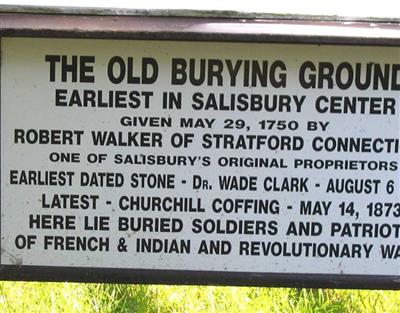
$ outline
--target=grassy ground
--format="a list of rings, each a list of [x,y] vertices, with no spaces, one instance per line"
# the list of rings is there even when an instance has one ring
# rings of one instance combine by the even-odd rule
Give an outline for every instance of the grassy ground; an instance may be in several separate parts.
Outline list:
[[[160,286],[100,284],[44,283],[0,282],[0,312],[32,313],[36,312],[40,313],[73,312],[79,313],[92,312],[100,312],[104,313],[119,312],[205,312],[209,313],[218,312],[282,312],[286,313],[295,312],[329,313],[350,312],[370,313],[387,312],[400,312],[400,292],[394,291],[327,290],[260,288],[200,286],[196,287],[182,286]]]

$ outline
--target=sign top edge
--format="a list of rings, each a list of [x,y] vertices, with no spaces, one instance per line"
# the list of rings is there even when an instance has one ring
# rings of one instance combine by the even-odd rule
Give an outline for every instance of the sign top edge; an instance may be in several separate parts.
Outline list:
[[[288,20],[327,21],[352,22],[387,23],[400,23],[400,17],[382,17],[372,16],[368,17],[360,16],[319,15],[309,14],[305,14],[261,12],[248,12],[232,10],[205,10],[183,9],[146,9],[124,8],[100,7],[85,7],[63,6],[22,5],[10,5],[0,4],[0,13],[18,13],[41,14],[85,15],[114,16],[135,16],[158,17],[179,17],[216,18],[243,19]]]

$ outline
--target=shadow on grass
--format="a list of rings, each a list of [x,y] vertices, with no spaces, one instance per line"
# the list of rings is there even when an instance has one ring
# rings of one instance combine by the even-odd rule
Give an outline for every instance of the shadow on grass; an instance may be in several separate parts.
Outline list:
[[[113,313],[129,313],[133,312],[154,313],[158,313],[159,311],[156,299],[150,294],[147,286],[143,285],[130,286],[128,285],[104,284],[89,285],[89,291],[96,295],[93,299],[92,305],[96,312]]]

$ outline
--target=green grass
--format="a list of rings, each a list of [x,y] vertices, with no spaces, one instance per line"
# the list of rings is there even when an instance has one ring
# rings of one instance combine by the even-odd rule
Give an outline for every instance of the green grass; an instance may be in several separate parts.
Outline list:
[[[227,312],[231,313],[240,312],[281,312],[288,313],[292,312],[333,313],[349,312],[359,313],[400,312],[400,291],[378,291],[301,289],[285,288],[251,288],[245,287],[177,286],[135,285],[100,284],[52,283],[0,282],[0,312],[32,313],[36,312],[41,313],[74,312],[78,313],[93,312],[109,313],[114,312],[144,312],[148,313],[159,312],[202,312],[206,313]]]

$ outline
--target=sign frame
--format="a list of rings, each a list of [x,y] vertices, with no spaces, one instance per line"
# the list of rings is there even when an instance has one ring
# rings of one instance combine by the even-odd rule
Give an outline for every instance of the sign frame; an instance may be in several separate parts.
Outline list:
[[[93,12],[97,15],[89,15],[90,10],[81,12],[72,9],[46,13],[46,9],[29,9],[0,6],[0,49],[2,37],[35,37],[58,38],[115,39],[200,41],[210,42],[214,41],[307,44],[351,45],[356,46],[400,46],[400,21],[366,20],[354,20],[347,22],[339,18],[296,16],[264,16],[262,20],[258,20],[251,16],[244,16],[245,19],[232,18],[223,18],[222,12],[210,17],[192,17],[186,12],[170,12],[173,16],[167,16],[161,12],[138,12],[125,15],[116,15],[116,11]],[[168,284],[196,284],[219,285],[331,288],[392,289],[400,289],[400,276],[319,274],[226,272],[218,271],[161,270],[141,269],[99,268],[31,266],[17,265],[0,265],[0,279],[9,280],[94,282]],[[76,12],[82,15],[71,15]]]

